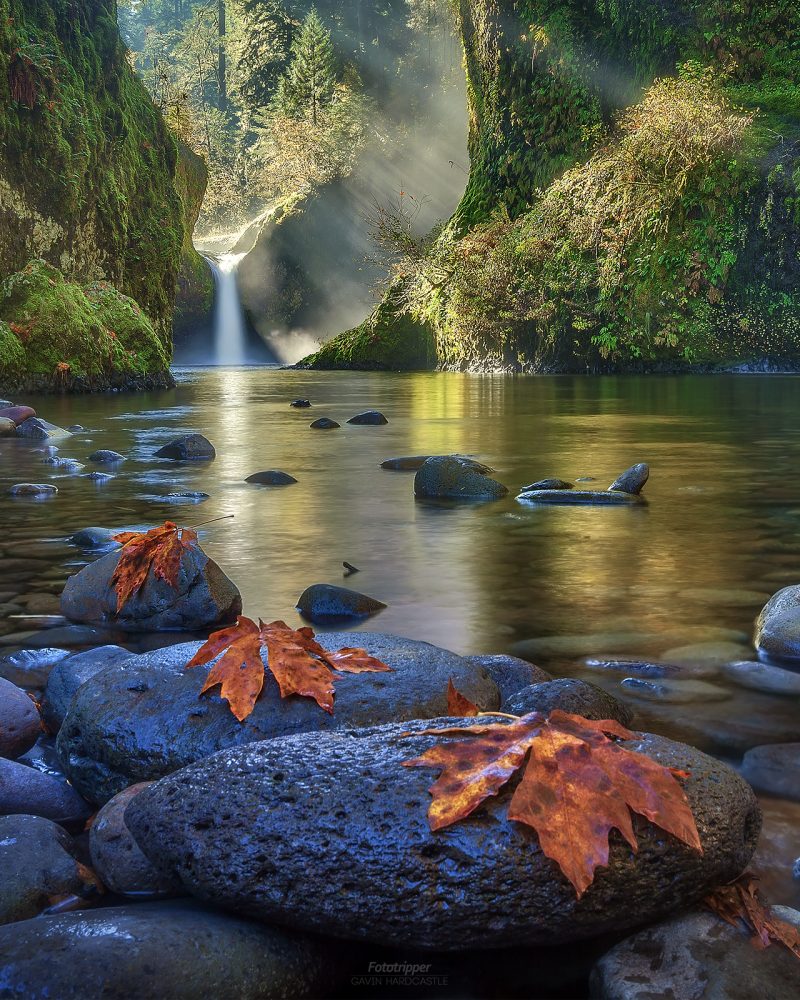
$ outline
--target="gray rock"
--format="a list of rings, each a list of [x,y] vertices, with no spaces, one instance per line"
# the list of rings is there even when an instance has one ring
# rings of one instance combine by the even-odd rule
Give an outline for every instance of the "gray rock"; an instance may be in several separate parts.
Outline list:
[[[201,491],[175,491],[158,498],[158,501],[173,504],[199,504],[209,499],[210,495]]]
[[[109,529],[101,527],[93,526],[79,530],[69,537],[69,542],[81,548],[93,551],[109,551],[120,547],[120,543],[113,540],[114,536],[120,533],[121,529]]]
[[[41,772],[24,764],[0,758],[0,816],[26,814],[43,817],[70,829],[81,829],[92,810],[71,786],[62,782],[52,775]]]
[[[217,692],[199,696],[210,667],[185,668],[201,644],[187,643],[141,655],[88,681],[77,691],[58,737],[58,753],[75,787],[96,802],[104,802],[133,782],[153,780],[221,749],[294,733],[370,725],[395,719],[433,718],[446,712],[448,678],[472,701],[491,711],[500,705],[499,691],[485,671],[455,654],[423,642],[369,632],[339,632],[316,637],[324,648],[362,647],[394,669],[389,673],[344,674],[337,682],[334,715],[325,714],[310,698],[281,698],[275,681],[269,673],[253,714],[240,724]]]
[[[521,488],[521,493],[526,492],[540,490],[570,490],[575,488],[573,483],[556,478],[547,478],[528,485]]]
[[[308,399],[299,398],[290,402],[290,406],[294,408],[298,408],[302,409],[307,408],[311,408],[312,404]]]
[[[800,994],[800,963],[787,949],[776,946],[756,952],[746,932],[730,925],[712,913],[698,912],[676,918],[643,931],[617,945],[599,961],[592,973],[590,995],[595,1000],[718,1000],[787,1000]]]
[[[742,774],[756,790],[794,801],[800,801],[800,743],[779,743],[752,748],[745,753],[742,764]]]
[[[687,667],[677,665],[653,661],[597,658],[591,657],[584,661],[589,669],[626,673],[636,677],[651,678],[658,678],[678,676],[686,672]]]
[[[114,893],[142,898],[181,894],[179,881],[160,874],[139,848],[124,820],[125,810],[134,797],[147,787],[147,782],[131,786],[114,797],[99,811],[92,824],[89,837],[92,865],[106,887]]]
[[[323,417],[316,420],[309,425],[311,429],[338,429],[341,425],[337,422],[327,417]]]
[[[16,497],[26,497],[43,498],[52,496],[58,493],[58,488],[51,484],[20,483],[13,486],[7,490],[8,495]]]
[[[487,477],[457,456],[440,456],[428,459],[416,473],[414,484],[415,497],[420,498],[466,500],[492,500],[499,499],[507,495],[508,491],[504,485]]]
[[[792,871],[793,878],[800,880],[800,857],[795,860],[793,864]]]
[[[347,588],[326,584],[318,584],[308,587],[299,597],[296,607],[303,617],[312,623],[324,625],[347,619],[356,619],[369,617],[384,609],[387,605],[376,599]]]
[[[86,429],[80,424],[74,424],[67,427],[67,430],[72,434],[83,432]]]
[[[620,491],[631,494],[636,495],[640,494],[649,478],[649,466],[645,463],[639,463],[629,468],[618,477],[608,488],[611,491]]]
[[[25,692],[5,679],[0,678],[0,757],[15,759],[23,755],[34,746],[41,732],[40,718],[34,702]]]
[[[0,417],[0,437],[8,437],[15,436],[16,432],[16,425],[15,421],[7,417]]]
[[[280,486],[293,484],[297,482],[295,478],[284,472],[277,470],[270,470],[256,473],[246,478],[245,482],[259,485],[272,486]]]
[[[637,677],[627,677],[619,683],[631,695],[648,700],[657,700],[674,704],[685,704],[698,702],[723,701],[731,698],[731,692],[727,689],[700,679],[668,679],[653,680]]]
[[[48,678],[41,706],[42,716],[50,732],[57,733],[61,726],[74,696],[80,686],[92,677],[111,666],[118,666],[136,658],[124,647],[109,645],[77,653],[60,660],[52,669]]]
[[[73,621],[97,624],[111,622],[125,631],[138,632],[170,630],[191,631],[197,629],[209,629],[232,622],[242,610],[241,596],[237,588],[214,561],[209,559],[198,547],[182,549],[177,586],[173,587],[166,581],[157,578],[152,569],[141,589],[117,613],[117,597],[110,581],[120,558],[120,550],[111,552],[86,566],[67,580],[61,598],[62,613]]]
[[[512,714],[521,715],[536,711],[546,713],[557,710],[579,715],[592,720],[614,719],[626,726],[630,725],[634,715],[629,708],[604,690],[590,683],[575,678],[560,678],[549,682],[530,685],[510,697],[505,704],[505,710]]]
[[[93,471],[83,475],[81,478],[88,480],[97,484],[104,484],[112,480],[117,477],[110,474],[97,471]]]
[[[25,690],[40,690],[44,688],[51,671],[56,664],[72,653],[67,649],[46,647],[39,649],[27,649],[5,655],[0,657],[0,677]]]
[[[316,998],[333,994],[342,960],[341,944],[334,947],[327,943],[261,924],[182,900],[105,908],[92,912],[57,914],[0,928],[0,953],[3,957],[2,993],[9,997],[66,1000],[133,1000],[196,1000],[202,996],[222,1000],[276,1000]]]
[[[641,504],[645,502],[640,496],[620,491],[562,490],[545,490],[541,489],[522,492],[515,498],[521,502],[536,504],[565,505],[628,505]]]
[[[97,900],[103,891],[92,871],[79,863],[74,842],[64,829],[49,820],[33,815],[0,816],[0,924],[25,920],[39,915],[61,900],[72,897],[89,905]],[[7,986],[4,977],[0,975],[0,992]]]
[[[457,459],[463,465],[485,475],[493,474],[495,470],[482,463],[463,455],[439,456],[425,455],[421,456],[407,456],[388,459],[381,463],[381,468],[392,471],[417,471],[431,458],[442,458],[449,457]]]
[[[545,670],[525,660],[510,655],[500,654],[480,655],[465,657],[469,662],[484,669],[495,682],[500,690],[501,700],[501,706],[505,704],[510,697],[522,689],[534,684],[539,684],[552,680],[552,676]]]
[[[213,445],[202,435],[197,433],[180,436],[155,452],[155,457],[170,459],[176,461],[211,461],[217,456]]]
[[[760,656],[793,663],[800,663],[800,585],[791,585],[780,590],[768,601],[757,618],[755,627],[754,644]]]
[[[20,437],[35,440],[62,440],[71,436],[70,432],[65,429],[53,424],[38,417],[29,417],[17,426],[16,434]]]
[[[385,425],[389,423],[387,419],[381,412],[374,410],[368,410],[355,415],[347,420],[347,424],[360,425]]]
[[[126,461],[125,456],[113,450],[101,449],[89,455],[88,460],[100,464],[117,464]]]
[[[705,849],[701,856],[644,821],[636,824],[640,851],[635,857],[619,837],[612,835],[610,861],[580,900],[554,863],[544,857],[530,828],[507,819],[508,793],[489,798],[476,815],[445,830],[432,833],[427,816],[435,769],[402,766],[433,745],[435,738],[421,734],[432,723],[416,721],[359,730],[306,734],[221,752],[144,790],[128,807],[125,819],[141,848],[157,866],[176,873],[191,894],[263,919],[344,938],[444,950],[562,943],[638,926],[701,899],[709,889],[738,875],[751,858],[760,829],[760,814],[752,790],[732,769],[690,747],[648,734],[626,745],[690,773],[684,785]],[[438,719],[436,726],[486,724],[482,719]]]
[[[65,457],[53,456],[49,456],[42,460],[42,464],[50,466],[63,473],[72,474],[81,471],[85,466],[77,460]]]

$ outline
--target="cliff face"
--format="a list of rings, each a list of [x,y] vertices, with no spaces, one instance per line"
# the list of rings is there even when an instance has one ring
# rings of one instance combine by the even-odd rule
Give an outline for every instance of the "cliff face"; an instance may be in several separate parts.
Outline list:
[[[208,170],[204,160],[181,141],[179,148],[175,182],[183,206],[185,227],[179,268],[174,317],[174,338],[177,346],[182,340],[209,333],[213,321],[214,277],[208,262],[194,247],[192,235],[199,217],[208,181]]]
[[[542,371],[740,363],[766,356],[785,362],[800,359],[800,58],[795,44],[800,30],[800,7],[792,0],[672,0],[458,0],[468,82],[471,172],[467,190],[450,226],[433,247],[428,260],[393,298],[405,323],[409,315],[430,330],[441,367]],[[336,366],[340,345],[353,343],[353,331],[323,347],[311,363]]]
[[[76,374],[76,388],[116,383],[132,374],[166,380],[164,360],[169,358],[176,279],[184,232],[181,202],[175,189],[176,149],[148,95],[130,69],[117,29],[115,3],[102,0],[0,0],[0,282],[0,316],[20,342],[22,353],[14,370],[0,370],[5,385],[23,378],[46,385],[52,373],[44,370],[47,361],[36,354],[29,331],[40,321],[30,302],[20,295],[24,280],[11,288],[7,282],[37,260],[57,270],[58,280],[85,292],[98,282],[131,300],[144,321],[123,352],[99,357],[96,342],[76,342],[69,330],[51,330],[51,339],[65,348],[60,361]],[[117,341],[125,334],[112,330]],[[40,306],[42,288],[35,297]]]

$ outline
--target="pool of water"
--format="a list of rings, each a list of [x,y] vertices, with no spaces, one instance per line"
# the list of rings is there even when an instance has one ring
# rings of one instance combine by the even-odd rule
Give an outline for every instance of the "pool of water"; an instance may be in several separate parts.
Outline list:
[[[427,640],[463,653],[520,651],[558,675],[581,676],[604,686],[634,706],[640,723],[737,761],[746,747],[770,741],[798,726],[798,700],[740,688],[718,674],[713,661],[701,678],[716,689],[681,704],[644,699],[619,684],[626,674],[587,667],[586,657],[665,657],[687,645],[722,644],[718,659],[747,658],[754,617],[771,592],[800,579],[800,381],[795,377],[485,377],[441,373],[419,374],[326,373],[222,368],[179,370],[176,390],[148,394],[29,399],[43,417],[63,426],[80,423],[88,430],[61,444],[59,455],[84,461],[97,448],[115,449],[129,458],[104,487],[50,468],[37,444],[0,438],[0,493],[17,481],[55,482],[60,493],[46,503],[0,497],[0,609],[20,593],[57,594],[65,578],[90,557],[64,541],[78,528],[156,525],[168,518],[187,525],[233,513],[234,518],[201,528],[202,546],[240,586],[246,615],[297,623],[296,598],[312,582],[344,583],[388,603],[387,609],[363,626]],[[403,455],[454,452],[472,455],[491,465],[510,492],[506,500],[485,504],[435,505],[414,501],[413,474],[381,470],[383,459]],[[542,477],[591,478],[603,489],[626,467],[642,460],[652,465],[646,507],[536,508],[515,501],[518,488]],[[152,457],[174,435],[203,432],[218,448],[214,463],[176,464]],[[7,650],[23,644],[19,632],[57,624],[56,620],[6,618],[0,621],[0,640]],[[247,485],[244,478],[263,469],[282,469],[299,480],[295,486],[269,489]],[[345,419],[370,407],[387,415],[388,426],[349,426]],[[164,495],[183,490],[207,492],[211,498],[197,506],[169,504]],[[800,903],[798,884],[782,878],[781,901]],[[321,415],[339,420],[342,429],[324,432],[308,428]],[[308,396],[314,409],[292,410],[289,400]],[[782,854],[800,853],[787,831]],[[361,570],[344,581],[343,560]]]

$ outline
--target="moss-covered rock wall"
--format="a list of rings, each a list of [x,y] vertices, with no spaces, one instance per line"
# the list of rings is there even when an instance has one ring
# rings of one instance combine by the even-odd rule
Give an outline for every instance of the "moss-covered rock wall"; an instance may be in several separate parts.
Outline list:
[[[117,27],[113,0],[0,0],[0,281],[23,271],[33,260],[44,260],[68,282],[84,287],[94,282],[105,282],[133,300],[160,341],[161,351],[140,360],[161,364],[170,356],[173,304],[184,230],[181,202],[175,188],[176,148],[156,108],[130,69]],[[29,358],[22,363],[36,369],[41,359]],[[106,376],[97,376],[95,385],[101,387]]]
[[[179,142],[175,182],[183,206],[184,218],[184,233],[178,277],[174,317],[174,336],[176,344],[185,339],[206,332],[211,329],[214,298],[214,277],[208,261],[196,250],[192,237],[201,209],[208,181],[208,171],[204,160],[184,143]]]

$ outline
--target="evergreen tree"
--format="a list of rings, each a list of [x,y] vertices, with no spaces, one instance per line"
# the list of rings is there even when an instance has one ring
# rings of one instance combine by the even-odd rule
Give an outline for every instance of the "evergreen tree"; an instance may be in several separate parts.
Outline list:
[[[330,33],[324,26],[315,9],[312,9],[304,20],[300,32],[292,46],[289,67],[279,83],[276,99],[278,111],[288,117],[308,118],[316,129],[321,110],[333,102],[338,78],[335,55]]]

